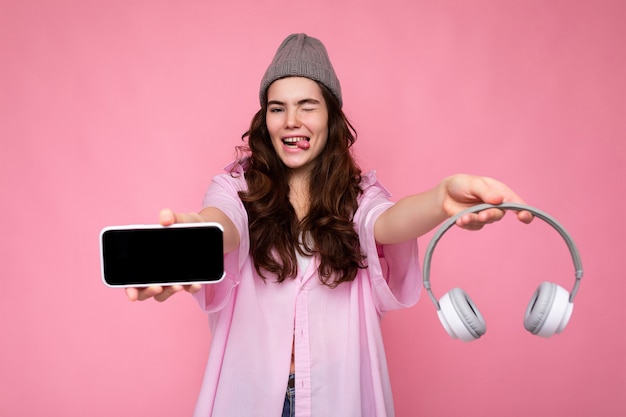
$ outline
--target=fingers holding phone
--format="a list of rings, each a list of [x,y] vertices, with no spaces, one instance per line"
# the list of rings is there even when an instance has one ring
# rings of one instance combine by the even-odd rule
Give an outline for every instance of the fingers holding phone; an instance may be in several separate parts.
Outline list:
[[[126,287],[125,290],[127,296],[130,301],[143,301],[152,298],[159,302],[165,301],[173,295],[184,290],[190,293],[195,293],[199,291],[201,287],[199,284],[194,284],[190,285],[155,286],[143,287]],[[194,218],[193,214],[188,215],[175,213],[172,209],[162,209],[159,214],[159,224],[162,226],[170,226],[177,223],[185,223],[202,222],[203,218]]]
[[[144,287],[129,287],[125,288],[127,297],[131,301],[143,301],[152,298],[159,302],[165,301],[170,297],[178,292],[185,291],[192,294],[198,292],[201,288],[201,284],[193,284],[189,285],[158,286]]]
[[[165,226],[170,226],[177,223],[194,223],[207,222],[199,213],[177,213],[170,209],[162,209],[159,214],[159,221],[160,225]]]
[[[125,288],[126,295],[130,301],[143,301],[157,295],[163,291],[163,287],[159,286],[154,286],[150,287],[129,287]]]

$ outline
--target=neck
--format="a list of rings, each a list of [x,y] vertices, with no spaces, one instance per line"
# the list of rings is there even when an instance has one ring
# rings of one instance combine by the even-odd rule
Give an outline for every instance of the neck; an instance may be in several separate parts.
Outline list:
[[[289,199],[296,212],[298,219],[304,218],[308,212],[310,199],[309,196],[309,177],[305,175],[291,175],[289,182],[290,190],[289,195]]]

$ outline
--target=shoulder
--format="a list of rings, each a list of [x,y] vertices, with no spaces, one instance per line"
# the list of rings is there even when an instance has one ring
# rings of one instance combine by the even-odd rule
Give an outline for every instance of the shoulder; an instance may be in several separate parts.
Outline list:
[[[393,204],[390,199],[391,194],[380,182],[377,178],[375,170],[362,175],[360,186],[363,192],[359,197],[359,206],[355,214],[354,221],[358,224],[364,221],[366,223],[372,222],[379,214]],[[365,231],[361,230],[361,234]]]
[[[247,188],[247,184],[245,178],[245,161],[239,160],[232,162],[223,168],[223,172],[214,176],[213,178],[213,182],[233,189],[237,191],[245,191]]]
[[[380,195],[382,194],[385,198],[391,197],[391,194],[378,179],[376,175],[376,171],[372,170],[362,175],[361,178],[360,186],[363,191],[363,198],[367,196]]]

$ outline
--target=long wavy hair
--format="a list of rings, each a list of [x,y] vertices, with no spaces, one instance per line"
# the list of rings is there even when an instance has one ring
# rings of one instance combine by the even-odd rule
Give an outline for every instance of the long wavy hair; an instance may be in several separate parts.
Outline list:
[[[309,183],[310,204],[308,214],[299,221],[289,198],[289,181],[290,169],[283,164],[273,148],[266,124],[267,103],[263,103],[261,108],[252,119],[250,129],[242,135],[242,140],[247,140],[247,146],[238,146],[239,160],[246,160],[243,164],[248,189],[239,193],[249,217],[250,250],[256,271],[265,281],[270,276],[281,282],[288,278],[294,278],[297,273],[297,262],[296,251],[305,256],[318,254],[321,260],[318,271],[322,283],[333,288],[341,283],[354,280],[360,268],[366,268],[365,256],[360,249],[359,238],[353,225],[353,217],[358,207],[358,198],[362,191],[360,186],[361,172],[350,150],[357,137],[356,131],[347,119],[334,95],[323,84],[319,83],[328,111],[328,140],[321,154],[314,160]]]

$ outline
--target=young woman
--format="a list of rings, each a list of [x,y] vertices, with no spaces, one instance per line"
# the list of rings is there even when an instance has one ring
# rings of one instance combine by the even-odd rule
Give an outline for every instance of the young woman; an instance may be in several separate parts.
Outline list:
[[[481,203],[522,202],[509,187],[491,178],[459,175],[446,178],[433,189],[391,203],[388,193],[372,173],[362,174],[350,152],[357,135],[343,113],[340,85],[322,42],[301,33],[289,36],[280,46],[260,85],[261,108],[244,136],[249,143],[226,173],[215,177],[206,194],[202,211],[188,214],[162,210],[159,223],[214,221],[224,225],[226,278],[219,284],[128,289],[127,294],[132,301],[153,298],[161,302],[183,289],[194,294],[201,306],[209,314],[212,337],[211,350],[195,416],[241,417],[258,416],[392,416],[394,412],[379,319],[387,311],[416,304],[421,286],[416,239],[462,209]],[[458,219],[457,226],[475,230],[504,216],[502,210],[492,209]],[[519,212],[517,216],[522,222],[531,222],[531,213]]]

